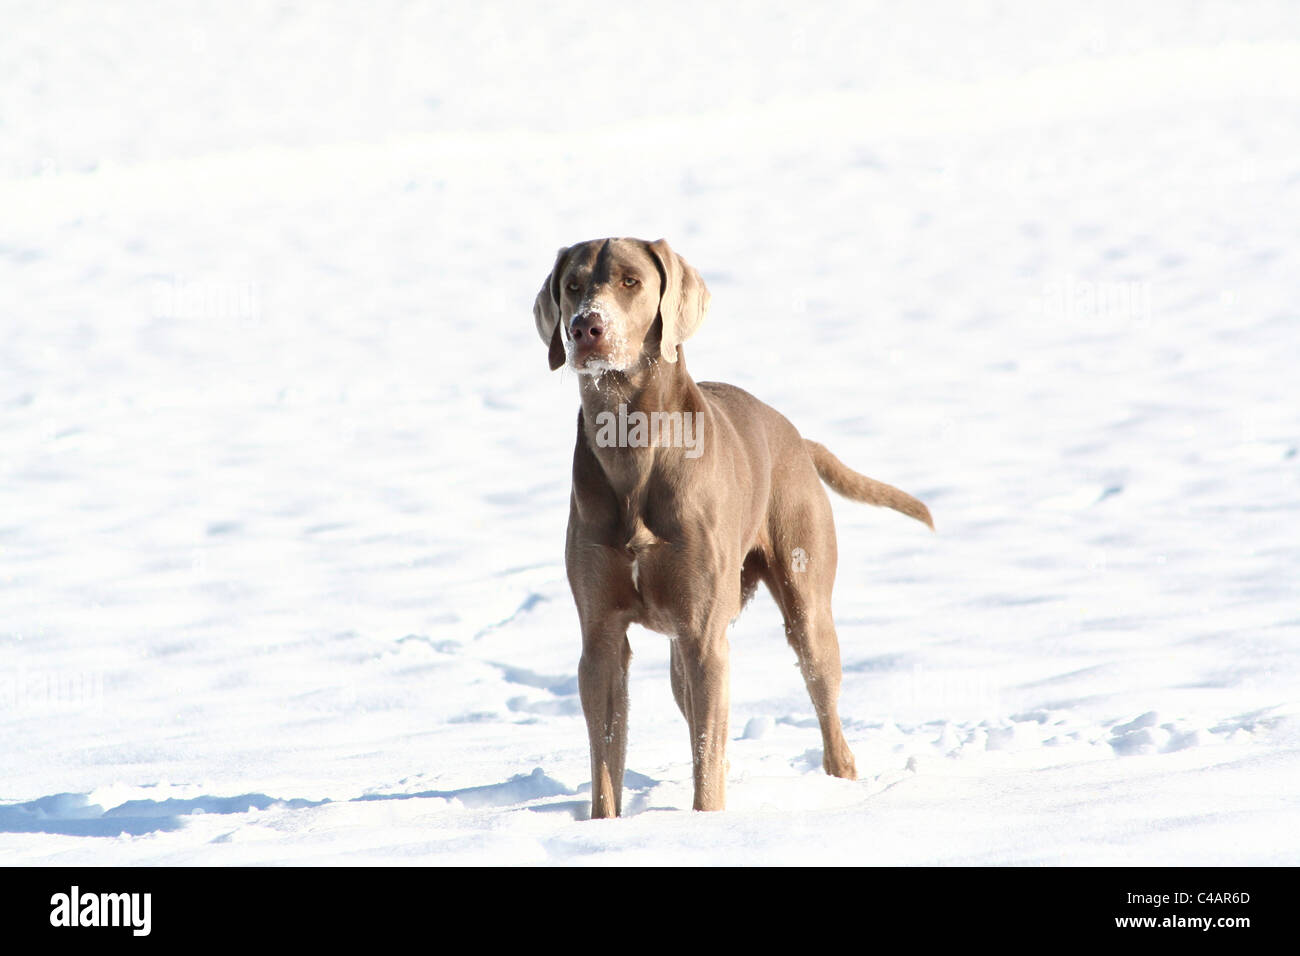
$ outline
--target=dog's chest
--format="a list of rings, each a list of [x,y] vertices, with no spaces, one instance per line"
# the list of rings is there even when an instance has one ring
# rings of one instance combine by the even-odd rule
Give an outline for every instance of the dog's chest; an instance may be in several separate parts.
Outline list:
[[[624,550],[628,560],[632,585],[638,596],[642,610],[640,623],[654,630],[671,633],[675,630],[676,622],[674,593],[679,591],[674,582],[673,555],[674,550],[671,545],[654,534],[638,515],[631,523]]]
[[[642,567],[644,561],[649,575],[649,584],[653,585],[658,578],[655,556],[665,543],[650,530],[640,515],[634,515],[630,521],[625,521],[628,532],[624,550],[631,560],[630,571],[634,588],[640,593],[642,588]]]

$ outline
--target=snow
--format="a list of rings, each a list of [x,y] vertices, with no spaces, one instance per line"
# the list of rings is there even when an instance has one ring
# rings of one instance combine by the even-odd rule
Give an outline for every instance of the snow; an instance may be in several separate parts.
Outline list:
[[[13,4],[0,48],[0,864],[1291,864],[1300,863],[1300,610],[1300,316],[1300,27],[1283,4],[769,5],[735,21],[719,8],[661,0],[651,31],[640,7],[585,16],[583,7],[253,4],[241,16],[203,5]],[[917,495],[932,508],[937,534],[893,513],[834,499],[840,554],[835,610],[845,666],[841,710],[861,780],[825,776],[816,721],[773,603],[761,593],[734,626],[727,812],[692,814],[688,736],[669,689],[666,639],[635,629],[625,817],[589,822],[587,738],[576,688],[579,631],[562,564],[578,376],[549,370],[530,307],[558,247],[600,235],[665,236],[710,285],[711,315],[684,350],[694,377],[746,387],[852,466]]]

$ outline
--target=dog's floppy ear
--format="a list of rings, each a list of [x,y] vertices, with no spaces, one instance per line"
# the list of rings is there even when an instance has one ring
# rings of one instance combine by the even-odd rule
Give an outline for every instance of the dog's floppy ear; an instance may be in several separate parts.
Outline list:
[[[557,369],[565,363],[566,357],[560,320],[560,297],[559,282],[570,247],[562,247],[558,252],[551,272],[547,277],[535,300],[533,312],[538,334],[549,349],[549,363],[552,370]]]
[[[660,316],[663,328],[660,348],[662,357],[669,362],[676,362],[678,345],[695,333],[704,320],[710,301],[710,294],[698,272],[670,248],[666,240],[660,239],[646,245],[658,264],[661,280]]]

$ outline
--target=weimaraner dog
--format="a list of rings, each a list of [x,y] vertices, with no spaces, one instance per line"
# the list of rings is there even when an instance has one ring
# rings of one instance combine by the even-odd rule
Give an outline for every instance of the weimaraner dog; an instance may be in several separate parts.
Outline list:
[[[699,274],[664,242],[616,238],[585,242],[561,249],[534,305],[534,318],[553,370],[567,364],[579,374],[580,399],[565,561],[583,635],[578,684],[590,740],[593,819],[620,814],[627,740],[629,624],[637,623],[671,637],[671,688],[690,730],[696,810],[724,808],[729,695],[728,628],[761,580],[775,597],[820,723],[827,774],[855,779],[855,760],[844,738],[837,707],[841,677],[839,648],[830,605],[838,553],[830,504],[821,481],[845,497],[902,512],[934,528],[926,505],[897,489],[854,472],[818,443],[803,439],[788,419],[739,388],[690,378],[681,346],[702,324],[711,297]]]

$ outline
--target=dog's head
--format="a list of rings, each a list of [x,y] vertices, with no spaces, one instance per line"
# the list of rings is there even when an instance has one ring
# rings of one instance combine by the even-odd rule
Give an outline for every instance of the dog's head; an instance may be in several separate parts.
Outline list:
[[[593,374],[614,370],[629,371],[645,358],[676,362],[678,346],[695,332],[706,315],[710,295],[699,273],[674,252],[663,239],[652,242],[634,239],[612,238],[585,242],[561,249],[534,303],[534,317],[539,335],[548,347],[550,367],[554,370],[567,363],[580,373]]]

